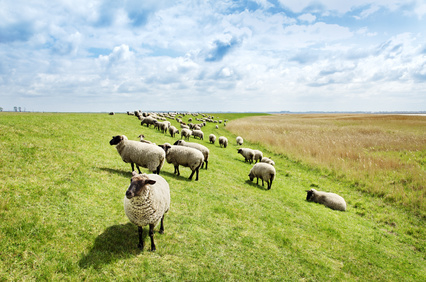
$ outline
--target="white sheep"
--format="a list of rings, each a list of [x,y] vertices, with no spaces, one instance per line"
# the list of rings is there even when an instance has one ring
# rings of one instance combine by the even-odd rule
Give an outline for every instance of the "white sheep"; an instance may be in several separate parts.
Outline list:
[[[267,190],[271,189],[272,183],[275,178],[276,173],[275,169],[272,165],[265,163],[256,163],[252,168],[250,171],[249,176],[251,182],[256,176],[257,180],[256,184],[258,184],[259,177],[262,181],[262,186],[264,186],[264,181],[268,182],[267,183]]]
[[[263,157],[263,153],[259,150],[253,150],[254,152],[254,160],[256,163],[261,161],[261,160]]]
[[[155,174],[138,174],[133,170],[131,181],[124,198],[124,210],[126,215],[132,223],[138,226],[139,241],[138,246],[139,249],[143,250],[144,246],[143,236],[143,227],[149,224],[149,234],[151,241],[151,251],[155,251],[156,247],[154,241],[154,229],[157,224],[161,222],[159,233],[164,234],[164,215],[169,211],[170,205],[170,192],[169,185],[163,177]]]
[[[155,125],[158,121],[154,118],[150,116],[147,117],[141,119],[141,125],[142,127],[145,123],[146,124],[148,128],[150,125],[154,125],[155,127]]]
[[[242,155],[245,159],[245,162],[249,162],[251,164],[253,161],[255,153],[254,150],[247,148],[239,148],[238,151],[238,153]]]
[[[135,164],[140,174],[141,172],[139,166],[147,168],[151,171],[155,173],[159,174],[162,167],[164,163],[165,157],[165,152],[153,144],[149,144],[136,141],[130,140],[124,135],[119,135],[117,136],[113,136],[110,141],[110,145],[116,145],[116,148],[122,159],[125,163],[130,163],[133,171],[134,171],[134,166]]]
[[[307,195],[306,200],[308,201],[322,204],[334,210],[346,211],[346,203],[343,197],[340,196],[334,193],[319,191],[316,190],[312,188],[313,189],[307,190],[306,189]]]
[[[205,162],[206,167],[206,171],[207,170],[209,155],[209,149],[203,145],[197,143],[191,142],[187,142],[183,140],[177,140],[174,144],[174,145],[190,147],[198,150],[203,154],[204,158],[204,162],[202,166],[201,168],[203,168]]]
[[[181,139],[185,139],[189,140],[190,136],[192,135],[192,131],[188,129],[184,128],[181,131]]]
[[[210,134],[209,137],[209,141],[211,144],[215,144],[216,138],[217,137],[213,134]]]
[[[228,139],[226,137],[222,136],[220,136],[219,139],[219,143],[220,147],[224,146],[222,147],[226,148],[228,144]]]
[[[164,150],[166,154],[166,158],[167,162],[174,165],[174,173],[180,176],[179,165],[191,168],[192,172],[189,178],[191,180],[195,172],[196,174],[196,181],[198,181],[199,174],[199,170],[202,165],[204,161],[204,157],[202,153],[198,150],[193,148],[182,146],[171,145],[168,143],[158,146]]]
[[[243,143],[243,138],[239,136],[237,137],[236,138],[237,145],[241,146]]]
[[[197,130],[195,128],[192,132],[192,134],[194,137],[195,138],[197,137],[201,140],[203,140],[204,134],[201,130]]]
[[[169,132],[171,136],[171,137],[175,137],[175,134],[179,134],[179,130],[174,126],[170,126],[169,128]]]
[[[260,162],[262,162],[270,164],[274,166],[275,166],[275,162],[270,158],[264,157],[263,156]]]

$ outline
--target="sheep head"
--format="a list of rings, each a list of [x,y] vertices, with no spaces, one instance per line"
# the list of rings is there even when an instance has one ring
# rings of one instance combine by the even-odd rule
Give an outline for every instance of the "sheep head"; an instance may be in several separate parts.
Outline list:
[[[148,185],[152,185],[156,183],[156,181],[148,178],[146,174],[139,174],[135,171],[133,171],[132,174],[131,182],[126,192],[126,197],[129,199],[140,195],[143,190],[146,189],[147,184]]]
[[[128,140],[128,138],[124,135],[116,135],[118,136],[113,136],[111,140],[110,141],[110,145],[115,145],[119,144],[122,140]]]
[[[308,201],[312,201],[315,193],[317,191],[314,189],[310,189],[312,190],[306,190],[307,194],[306,200]]]

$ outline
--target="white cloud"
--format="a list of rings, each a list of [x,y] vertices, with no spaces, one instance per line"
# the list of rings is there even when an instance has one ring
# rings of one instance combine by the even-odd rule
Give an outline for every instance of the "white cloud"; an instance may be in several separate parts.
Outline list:
[[[308,22],[311,23],[315,21],[316,20],[316,16],[313,15],[309,13],[305,14],[303,14],[298,17],[299,20],[302,21]]]

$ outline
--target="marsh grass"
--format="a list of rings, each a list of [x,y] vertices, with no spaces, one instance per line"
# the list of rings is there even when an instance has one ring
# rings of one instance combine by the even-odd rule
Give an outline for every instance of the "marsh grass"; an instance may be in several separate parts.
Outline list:
[[[387,115],[349,115],[343,114],[329,115],[311,114],[309,115],[276,115],[238,119],[229,124],[228,129],[233,133],[242,135],[249,141],[263,144],[274,151],[313,166],[321,168],[328,173],[334,174],[338,178],[344,178],[350,181],[355,188],[387,199],[392,202],[403,205],[426,217],[425,161],[426,157],[426,117],[422,116]]]
[[[200,181],[188,181],[190,170],[182,167],[180,177],[174,175],[172,165],[165,163],[161,173],[171,187],[171,208],[165,219],[165,234],[155,234],[157,252],[149,252],[149,237],[145,235],[146,249],[141,253],[137,248],[137,228],[128,221],[123,209],[123,197],[131,176],[130,165],[122,162],[115,148],[108,143],[113,135],[124,134],[135,141],[140,133],[158,144],[172,143],[174,139],[151,128],[142,127],[135,117],[119,114],[112,116],[100,114],[0,113],[0,281],[66,280],[70,281],[141,280],[167,281],[228,280],[248,281],[257,280],[299,280],[322,281],[335,280],[426,281],[424,220],[377,197],[371,197],[341,183],[333,178],[258,144],[246,141],[245,146],[260,148],[276,161],[277,177],[270,191],[247,180],[250,167],[237,152],[236,135],[229,133],[222,125],[218,130],[210,123],[203,130],[206,136],[211,133],[228,136],[230,143],[227,149],[191,138],[191,142],[200,142],[210,149],[209,169],[200,171]],[[306,189],[313,186],[339,193],[344,196],[348,204],[348,212],[336,212],[317,204],[305,202]],[[238,119],[250,114],[222,114],[220,118]]]

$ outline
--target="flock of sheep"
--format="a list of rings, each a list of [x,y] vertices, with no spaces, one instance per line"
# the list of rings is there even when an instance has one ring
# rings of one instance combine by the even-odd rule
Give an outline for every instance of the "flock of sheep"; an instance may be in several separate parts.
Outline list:
[[[149,235],[151,239],[151,250],[155,252],[154,236],[154,227],[161,221],[160,233],[164,232],[164,215],[170,208],[170,189],[166,180],[159,175],[165,161],[174,166],[174,174],[180,175],[179,166],[189,167],[192,171],[189,178],[191,181],[195,173],[195,180],[198,181],[200,168],[208,169],[209,149],[205,146],[195,142],[189,142],[190,136],[204,141],[204,135],[202,128],[209,122],[226,125],[227,120],[218,120],[213,117],[202,114],[202,118],[198,118],[198,113],[190,114],[187,124],[182,119],[187,114],[167,113],[144,113],[136,111],[127,114],[137,116],[143,126],[152,127],[164,133],[169,133],[172,138],[181,133],[181,138],[172,144],[166,143],[159,145],[145,139],[145,135],[139,135],[140,141],[129,140],[126,136],[122,135],[113,136],[109,145],[115,145],[118,152],[124,162],[131,164],[132,172],[131,182],[125,194],[124,203],[125,212],[130,221],[138,226],[139,238],[138,247],[142,250],[144,246],[142,236],[143,226],[149,225]],[[276,175],[275,162],[269,158],[264,157],[261,151],[248,148],[239,148],[237,152],[244,157],[245,162],[255,163],[248,174],[250,181],[262,179],[262,187],[265,181],[269,190]],[[323,204],[328,207],[337,210],[346,210],[346,203],[343,198],[336,194],[318,191],[312,189],[307,192],[307,200]],[[227,148],[229,140],[224,136],[219,136],[220,147]],[[215,144],[217,137],[213,134],[209,134],[209,143]],[[180,130],[171,124],[167,119],[176,120],[180,125]],[[142,174],[140,167],[149,169],[153,174]],[[239,136],[235,140],[238,146],[243,145],[243,138]],[[194,124],[193,119],[199,122]],[[139,174],[135,170],[135,164]]]

